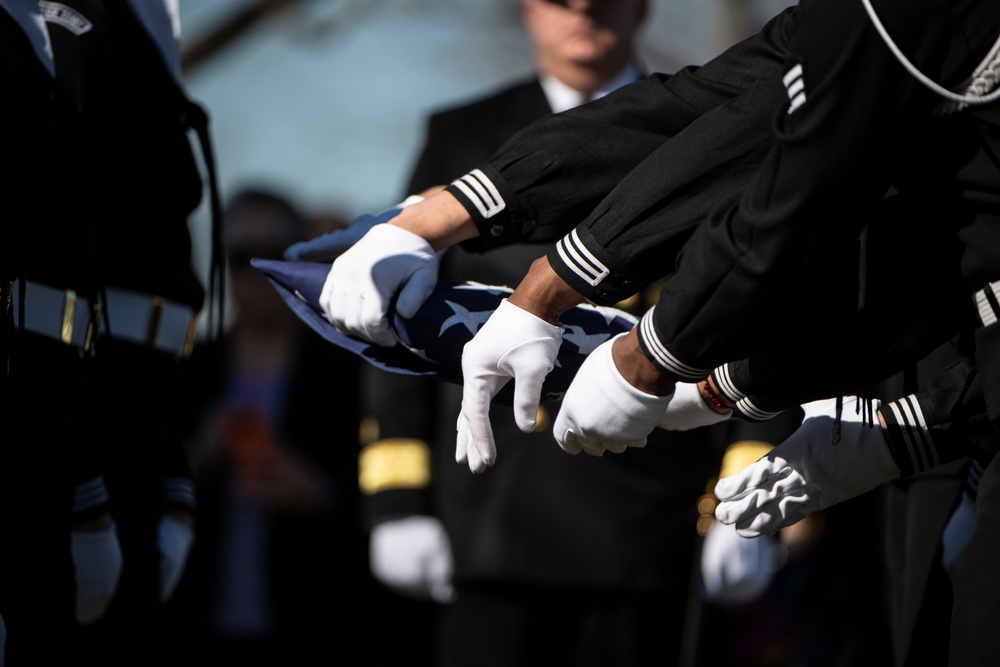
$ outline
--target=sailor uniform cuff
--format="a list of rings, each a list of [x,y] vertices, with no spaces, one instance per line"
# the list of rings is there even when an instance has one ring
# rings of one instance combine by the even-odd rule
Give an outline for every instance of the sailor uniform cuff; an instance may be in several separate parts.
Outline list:
[[[104,478],[100,475],[77,485],[75,489],[73,503],[73,514],[77,516],[97,514],[109,505],[109,497]]]
[[[559,240],[547,255],[551,266],[560,277],[592,303],[600,305],[613,305],[634,295],[641,287],[638,283],[625,277],[614,261],[594,239],[587,227],[577,227]]]
[[[744,397],[737,401],[733,407],[734,415],[750,422],[762,422],[770,420],[783,412],[783,410],[774,411],[765,409],[756,404],[753,398],[749,397]]]
[[[497,172],[486,164],[456,179],[446,187],[446,191],[453,195],[468,212],[479,232],[477,244],[481,249],[488,249],[516,242],[522,239],[524,231],[524,216],[512,205],[513,195]]]
[[[710,369],[702,369],[686,364],[671,353],[657,335],[655,328],[654,316],[655,306],[647,311],[640,321],[637,332],[640,346],[647,358],[660,370],[682,381],[691,382],[702,380],[709,375]]]
[[[718,392],[733,405],[734,415],[746,421],[755,422],[761,422],[772,419],[784,410],[772,410],[764,408],[752,397],[748,393],[753,383],[745,363],[731,363],[727,362],[712,371],[711,376]]]
[[[941,464],[940,457],[922,408],[919,401],[915,395],[911,395],[882,405],[879,410],[887,429],[887,439],[890,449],[903,477],[920,473]]]
[[[741,386],[747,386],[749,379],[741,366],[727,363],[713,370],[711,374],[712,379],[719,393],[730,402],[734,404],[747,397],[747,393],[739,388]]]
[[[167,507],[192,511],[196,508],[196,496],[195,485],[192,479],[178,476],[164,477],[162,484],[164,497],[164,502]]]

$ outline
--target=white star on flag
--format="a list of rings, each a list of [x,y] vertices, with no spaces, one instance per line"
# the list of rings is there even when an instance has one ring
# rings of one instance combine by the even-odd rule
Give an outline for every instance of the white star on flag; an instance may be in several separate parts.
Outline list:
[[[563,335],[563,339],[577,346],[580,354],[588,355],[598,346],[606,341],[610,338],[610,334],[606,333],[602,333],[590,335],[582,327],[571,325],[566,328],[566,332]]]
[[[448,300],[444,301],[452,310],[454,314],[446,319],[442,324],[438,336],[443,335],[444,332],[453,326],[462,325],[466,327],[468,331],[474,335],[482,325],[489,317],[493,311],[484,311],[472,312],[463,306]]]

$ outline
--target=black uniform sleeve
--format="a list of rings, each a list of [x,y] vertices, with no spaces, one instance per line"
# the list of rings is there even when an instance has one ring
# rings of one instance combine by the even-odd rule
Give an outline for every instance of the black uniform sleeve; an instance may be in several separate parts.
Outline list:
[[[633,169],[705,113],[739,97],[764,80],[773,79],[782,60],[784,36],[794,17],[794,7],[775,18],[757,35],[734,46],[705,65],[688,67],[672,75],[654,74],[595,101],[533,123],[504,144],[489,161],[447,186],[468,210],[480,231],[479,242],[485,249],[517,241],[554,242],[585,218]],[[655,202],[662,196],[655,191],[642,194]],[[699,166],[697,176],[705,174],[705,166]],[[720,154],[717,164],[728,158]],[[681,153],[679,160],[692,156]]]
[[[929,382],[926,389],[880,406],[879,412],[886,424],[889,445],[903,476],[913,475],[961,458],[996,449],[995,438],[986,419],[981,376],[972,360],[967,358],[960,360],[936,374]]]
[[[784,80],[791,100],[774,133],[774,145],[757,174],[737,204],[721,208],[693,233],[682,254],[677,273],[665,283],[658,305],[640,322],[640,342],[646,355],[661,369],[685,380],[697,380],[725,361],[744,358],[771,333],[796,326],[795,311],[786,304],[810,298],[809,265],[849,256],[873,206],[884,196],[900,161],[921,157],[911,146],[913,135],[928,123],[937,98],[901,68],[872,26],[860,3],[829,3],[818,0],[800,2]],[[884,20],[900,45],[927,74],[952,86],[979,62],[973,57],[944,59],[954,37],[949,19],[934,2],[883,3]]]
[[[385,521],[412,515],[434,513],[430,496],[431,470],[431,449],[437,398],[436,380],[392,374],[370,366],[362,369],[362,403],[365,415],[366,431],[359,461],[359,485],[362,495],[362,520],[367,529]]]
[[[842,266],[819,266],[812,270],[810,298],[789,303],[800,326],[776,331],[746,359],[728,362],[711,372],[719,391],[734,403],[738,414],[753,420],[767,419],[777,412],[808,401],[850,394],[867,395],[867,388],[888,378],[903,367],[918,361],[961,331],[975,326],[966,283],[959,270],[963,244],[947,226],[926,226],[919,235],[911,233],[916,220],[949,219],[952,209],[936,210],[924,200],[896,194],[881,200],[873,220],[856,246],[858,262],[844,262]]]

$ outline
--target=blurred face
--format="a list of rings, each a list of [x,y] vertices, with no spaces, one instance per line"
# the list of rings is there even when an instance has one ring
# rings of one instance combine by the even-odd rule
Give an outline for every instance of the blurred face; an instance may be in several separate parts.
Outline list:
[[[635,34],[646,15],[646,0],[522,0],[523,21],[534,43],[538,60],[544,70],[569,63],[592,66],[610,62],[619,70],[629,59]]]
[[[262,273],[250,265],[250,258],[280,259],[285,248],[298,239],[290,233],[285,225],[266,214],[247,211],[228,218],[226,239],[230,273],[230,288],[235,305],[243,322],[264,322],[276,318],[283,318],[287,309],[277,292]]]

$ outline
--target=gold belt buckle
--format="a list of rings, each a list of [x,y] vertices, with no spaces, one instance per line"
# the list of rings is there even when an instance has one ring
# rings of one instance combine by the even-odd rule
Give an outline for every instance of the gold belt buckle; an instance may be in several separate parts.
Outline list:
[[[167,303],[166,299],[160,296],[152,296],[150,306],[150,311],[145,338],[145,344],[151,348],[155,348],[164,309]],[[197,334],[197,318],[192,314],[189,319],[185,335],[185,339],[181,348],[178,352],[179,358],[188,358],[193,351]]]
[[[88,319],[87,329],[84,340],[83,350],[88,353],[93,347],[96,337],[95,333],[99,330],[101,314],[101,307],[100,303],[95,303]]]
[[[64,344],[71,345],[73,340],[73,334],[77,296],[75,290],[67,289],[64,293],[64,299],[62,321],[60,332],[60,339]]]
[[[190,315],[183,348],[180,355],[183,360],[191,356],[194,348],[197,336],[197,317],[193,314]]]

